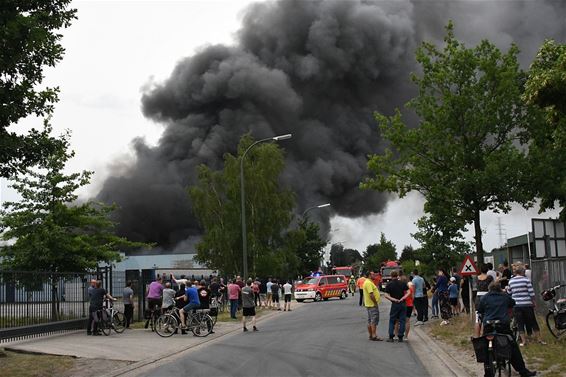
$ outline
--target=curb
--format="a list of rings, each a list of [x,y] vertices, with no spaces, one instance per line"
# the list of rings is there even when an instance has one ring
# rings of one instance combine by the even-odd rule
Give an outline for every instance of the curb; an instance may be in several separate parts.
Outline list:
[[[174,354],[165,354],[159,355],[147,360],[139,361],[112,371],[102,376],[103,377],[115,377],[122,376],[141,368],[160,362],[171,361],[183,356],[187,352],[211,342],[219,341],[226,336],[241,331],[241,321],[237,323],[227,323],[228,327],[234,327],[223,333],[219,333],[218,336],[212,338],[206,337],[202,342],[189,346],[182,351]],[[257,322],[261,322],[266,319],[268,319],[275,315],[279,311],[271,311],[273,312],[267,313],[256,319]]]
[[[444,351],[437,341],[427,334],[421,329],[415,325],[411,330],[420,338],[421,342],[419,342],[422,347],[419,346],[415,347],[415,343],[411,343],[413,349],[423,364],[428,373],[432,376],[451,376],[460,377],[464,376],[471,377],[475,377],[466,367],[448,353]],[[435,362],[430,362],[432,357]]]

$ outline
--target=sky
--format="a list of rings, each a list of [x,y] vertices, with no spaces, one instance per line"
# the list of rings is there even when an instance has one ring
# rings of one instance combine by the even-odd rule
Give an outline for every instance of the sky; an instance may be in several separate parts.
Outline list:
[[[224,1],[209,0],[201,1],[76,1],[71,5],[78,9],[77,18],[69,29],[64,30],[62,43],[66,50],[63,60],[54,68],[46,71],[45,85],[58,85],[61,93],[52,121],[55,132],[62,133],[66,128],[72,131],[71,144],[77,155],[68,165],[68,171],[93,170],[95,174],[91,185],[81,190],[80,195],[85,198],[95,195],[110,172],[125,166],[133,158],[132,139],[140,136],[150,145],[154,145],[162,133],[164,126],[142,116],[140,99],[144,90],[167,79],[179,61],[200,51],[207,46],[219,43],[229,45],[233,42],[235,32],[239,29],[243,9],[253,1],[236,0]],[[401,249],[405,245],[419,246],[410,235],[416,231],[415,221],[422,215],[423,202],[418,194],[409,194],[406,198],[390,200],[383,213],[356,219],[335,216],[331,218],[330,242],[341,242],[346,247],[364,251],[367,245],[378,242],[381,231]],[[538,215],[536,208],[527,211],[517,207],[509,214],[483,213],[481,219],[484,232],[484,245],[487,250],[499,246],[506,238],[524,234],[530,227],[530,217],[556,217],[557,210]],[[14,200],[15,194],[7,187],[8,183],[3,179],[0,184],[0,200]],[[40,125],[39,119],[29,118],[19,123],[18,130]],[[466,237],[471,240],[472,236],[469,232]],[[498,220],[502,229],[500,235]]]

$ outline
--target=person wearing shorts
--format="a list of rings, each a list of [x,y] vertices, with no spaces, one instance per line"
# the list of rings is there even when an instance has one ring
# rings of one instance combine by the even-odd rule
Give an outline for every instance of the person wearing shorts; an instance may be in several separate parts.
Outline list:
[[[185,319],[186,315],[191,313],[192,311],[200,308],[200,303],[199,294],[197,289],[189,280],[187,283],[187,287],[185,291],[185,300],[187,303],[180,312],[181,326],[182,330],[186,328],[186,324]]]
[[[291,311],[292,288],[292,287],[291,283],[292,282],[288,281],[283,285],[284,297],[284,311]]]
[[[250,316],[253,327],[253,331],[258,331],[256,324],[256,317],[255,307],[254,294],[252,286],[252,280],[250,279],[246,282],[246,286],[241,291],[242,295],[242,299],[243,317],[242,316],[243,331],[246,332],[248,331],[246,324]]]
[[[366,308],[368,316],[368,323],[367,327],[370,341],[381,341],[382,339],[377,336],[377,326],[379,322],[379,309],[378,305],[380,301],[380,296],[379,291],[373,281],[375,274],[374,270],[366,273],[367,278],[365,279],[362,287],[363,293],[364,307]]]
[[[276,279],[275,278],[273,282],[272,283],[271,288],[273,305],[274,309],[275,307],[275,303],[277,306],[277,310],[281,312],[279,298],[279,293],[280,287]]]

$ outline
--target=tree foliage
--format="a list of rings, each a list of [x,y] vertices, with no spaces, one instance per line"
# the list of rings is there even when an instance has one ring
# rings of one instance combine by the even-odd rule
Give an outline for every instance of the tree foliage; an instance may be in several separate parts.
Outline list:
[[[358,250],[347,248],[343,248],[345,247],[341,244],[336,243],[331,246],[330,255],[330,262],[332,266],[337,267],[341,267],[350,266],[356,262],[361,261],[362,257]]]
[[[16,123],[21,119],[32,114],[41,117],[47,117],[53,112],[53,105],[57,100],[58,88],[39,88],[44,76],[43,71],[45,67],[53,67],[62,59],[64,50],[59,42],[62,37],[58,30],[68,27],[75,16],[76,9],[68,9],[71,0],[37,0],[33,1],[3,0],[0,11],[0,91],[0,176],[8,177],[23,169],[44,161],[60,147],[57,143],[57,139],[49,136],[50,129],[47,125],[43,130],[32,129],[27,135],[7,130],[9,126]]]
[[[543,44],[530,68],[523,98],[529,104],[537,106],[543,110],[544,122],[533,122],[527,125],[525,136],[529,142],[529,159],[533,180],[530,186],[533,190],[533,194],[541,199],[541,211],[554,207],[556,200],[562,208],[561,217],[566,218],[566,158],[566,45],[547,40]]]
[[[388,241],[383,233],[381,233],[380,239],[379,243],[375,244],[369,245],[364,253],[364,262],[365,268],[369,268],[379,270],[382,263],[391,260],[397,260],[396,246],[389,240]]]
[[[318,224],[304,220],[299,223],[298,229],[289,231],[287,238],[290,249],[298,258],[300,262],[298,268],[299,275],[304,275],[317,270],[320,267],[324,252],[324,248],[327,244],[327,242],[322,240],[319,234],[320,229]]]
[[[424,43],[417,51],[416,57],[422,68],[422,75],[411,75],[420,93],[406,105],[415,111],[421,121],[418,127],[410,128],[403,122],[399,109],[392,117],[376,114],[383,137],[391,143],[384,153],[371,157],[367,167],[373,175],[362,183],[363,188],[395,192],[402,197],[414,189],[424,195],[426,201],[425,212],[430,213],[451,211],[450,215],[462,224],[474,223],[476,251],[479,262],[483,263],[483,252],[480,213],[486,210],[509,212],[511,202],[529,204],[531,198],[524,191],[526,160],[523,152],[513,144],[518,141],[517,130],[523,129],[534,117],[521,99],[524,74],[520,69],[517,59],[518,49],[514,45],[504,54],[486,39],[473,48],[467,48],[455,38],[451,22],[447,27],[444,49],[440,49],[430,43]]]
[[[294,193],[280,185],[279,176],[284,167],[284,158],[282,150],[275,144],[259,144],[247,154],[244,163],[248,253],[248,266],[250,266],[250,275],[259,274],[263,276],[274,274],[273,269],[282,263],[298,267],[299,261],[295,259],[297,255],[289,256],[290,250],[285,244],[285,232],[291,220],[294,203]],[[248,134],[242,138],[238,147],[238,157],[227,153],[224,157],[224,168],[220,171],[214,171],[204,165],[198,167],[198,183],[188,189],[195,214],[204,230],[202,239],[197,246],[197,260],[212,268],[220,270],[227,274],[243,273],[242,250],[240,195],[240,163],[242,154],[254,142]]]
[[[116,236],[113,231],[115,224],[110,218],[110,214],[116,208],[99,203],[88,202],[76,205],[77,196],[74,191],[89,183],[92,172],[86,171],[67,175],[63,172],[66,163],[75,153],[68,150],[68,135],[63,135],[58,141],[64,147],[51,155],[33,171],[29,169],[23,174],[15,176],[13,186],[22,198],[20,202],[5,202],[0,219],[1,240],[7,241],[7,245],[0,249],[3,266],[18,270],[61,272],[80,272],[96,268],[99,262],[109,263],[119,259],[119,249],[144,246]]]

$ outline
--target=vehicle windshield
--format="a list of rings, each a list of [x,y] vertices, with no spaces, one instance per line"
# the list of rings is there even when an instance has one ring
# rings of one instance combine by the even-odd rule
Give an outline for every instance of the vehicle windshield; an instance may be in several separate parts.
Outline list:
[[[309,284],[316,285],[318,281],[318,278],[314,278],[314,277],[312,278],[307,278],[303,280],[302,284]]]
[[[386,267],[382,269],[382,276],[388,276],[390,275],[392,271],[399,271],[399,267]]]
[[[348,278],[352,275],[351,269],[337,269],[333,272],[336,274],[343,275]]]

